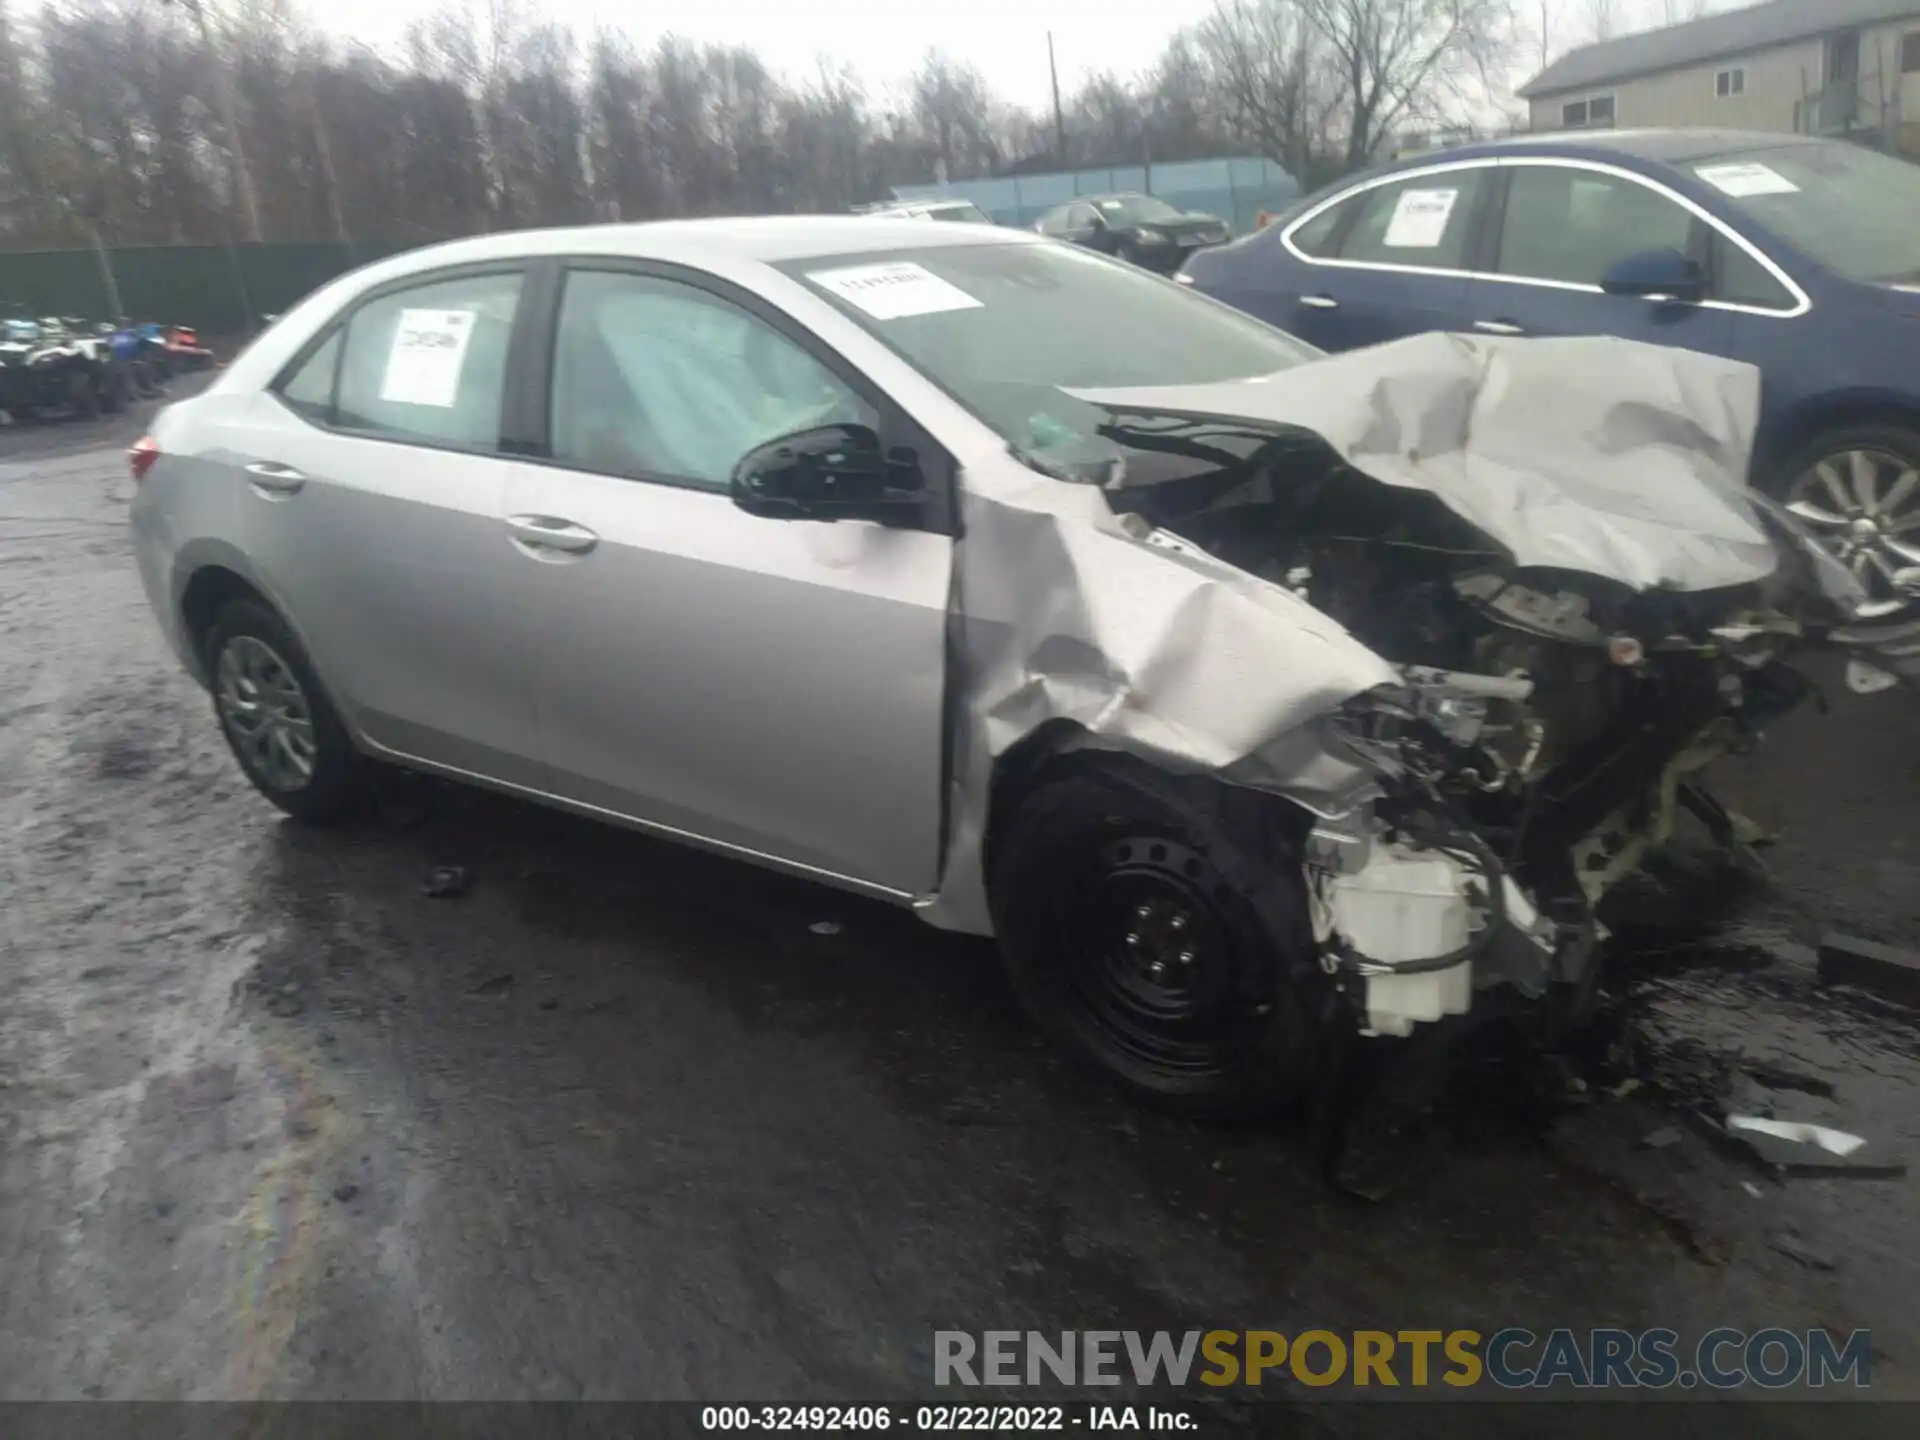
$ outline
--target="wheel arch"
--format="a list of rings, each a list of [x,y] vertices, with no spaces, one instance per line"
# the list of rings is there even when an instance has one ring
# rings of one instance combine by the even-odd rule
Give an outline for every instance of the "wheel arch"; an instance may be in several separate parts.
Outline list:
[[[1763,483],[1773,478],[1773,471],[1824,433],[1860,425],[1890,425],[1910,430],[1920,437],[1920,397],[1898,391],[1874,388],[1840,391],[1809,398],[1787,412],[1764,431],[1753,464],[1757,481]]]
[[[1272,865],[1276,858],[1301,856],[1315,817],[1309,810],[1284,794],[1233,784],[1209,772],[1178,773],[1096,735],[1077,722],[1057,717],[1036,727],[997,758],[990,785],[988,811],[981,858],[982,875],[993,875],[996,845],[1026,795],[1068,770],[1080,766],[1110,767],[1163,795],[1185,812],[1203,818],[1230,853],[1223,868],[1240,881],[1280,936],[1302,918],[1274,901]]]

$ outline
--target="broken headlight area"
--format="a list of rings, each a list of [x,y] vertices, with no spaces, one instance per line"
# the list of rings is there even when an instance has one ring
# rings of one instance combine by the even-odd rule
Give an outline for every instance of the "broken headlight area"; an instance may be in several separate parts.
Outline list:
[[[1730,844],[1733,822],[1700,785],[1701,772],[1717,757],[1748,745],[1763,725],[1801,698],[1804,682],[1773,653],[1791,625],[1761,614],[1723,623],[1667,624],[1639,635],[1597,623],[1575,603],[1576,593],[1530,591],[1509,608],[1484,609],[1490,627],[1472,643],[1501,668],[1488,673],[1403,664],[1400,683],[1358,696],[1325,721],[1333,742],[1376,774],[1380,794],[1371,804],[1315,828],[1305,862],[1317,937],[1325,969],[1356,980],[1370,1033],[1406,1035],[1414,1025],[1467,1011],[1477,990],[1507,984],[1529,998],[1564,1000],[1577,1011],[1592,994],[1598,959],[1596,908],[1602,896],[1671,833],[1678,810],[1687,808]],[[1559,640],[1539,633],[1549,613],[1563,630],[1582,632]],[[1525,610],[1529,624],[1516,628],[1510,616]]]

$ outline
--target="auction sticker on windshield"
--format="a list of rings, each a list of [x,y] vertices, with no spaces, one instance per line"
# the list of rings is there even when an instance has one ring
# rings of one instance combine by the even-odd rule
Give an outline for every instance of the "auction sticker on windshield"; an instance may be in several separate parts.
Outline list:
[[[475,312],[414,309],[401,311],[379,396],[385,402],[444,408],[454,405],[461,371],[474,326]]]
[[[1384,246],[1400,248],[1433,248],[1440,245],[1459,193],[1458,189],[1417,189],[1405,192],[1400,196],[1383,238]]]
[[[1695,173],[1703,180],[1730,196],[1737,198],[1774,194],[1797,193],[1799,189],[1793,182],[1764,164],[1753,162],[1741,162],[1697,167]]]
[[[824,290],[841,297],[875,319],[884,320],[982,307],[982,302],[913,262],[894,262],[811,272],[806,277]]]

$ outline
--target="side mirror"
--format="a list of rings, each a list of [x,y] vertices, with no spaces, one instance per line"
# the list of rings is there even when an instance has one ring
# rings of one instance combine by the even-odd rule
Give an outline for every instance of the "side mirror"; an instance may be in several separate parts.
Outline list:
[[[733,503],[752,514],[779,519],[870,519],[886,522],[907,518],[926,498],[924,476],[912,451],[901,447],[884,454],[877,434],[865,425],[833,424],[787,434],[753,448],[736,464],[729,484]]]
[[[1627,255],[1617,262],[1602,276],[1601,287],[1605,293],[1639,297],[1658,302],[1694,303],[1705,297],[1706,279],[1699,265],[1676,249],[1663,247]]]

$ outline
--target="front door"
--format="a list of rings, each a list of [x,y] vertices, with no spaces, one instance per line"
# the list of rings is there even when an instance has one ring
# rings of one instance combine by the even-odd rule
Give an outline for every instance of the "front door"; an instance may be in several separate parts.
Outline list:
[[[1709,267],[1711,226],[1668,196],[1621,174],[1563,165],[1503,166],[1508,182],[1489,275],[1470,281],[1470,329],[1494,335],[1608,335],[1723,355],[1727,341],[1726,313],[1706,306],[1605,293],[1600,282],[1619,260],[1650,249],[1670,248],[1697,259],[1705,276]]]
[[[945,642],[952,542],[945,534],[855,520],[834,523],[754,517],[732,504],[726,486],[737,459],[756,444],[813,425],[846,421],[877,427],[885,444],[913,444],[927,467],[940,458],[770,310],[673,274],[579,266],[565,276],[553,349],[548,455],[518,468],[505,507],[525,581],[519,587],[542,636],[532,672],[548,761],[559,795],[666,830],[905,895],[925,892],[934,884],[940,831]]]

